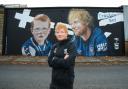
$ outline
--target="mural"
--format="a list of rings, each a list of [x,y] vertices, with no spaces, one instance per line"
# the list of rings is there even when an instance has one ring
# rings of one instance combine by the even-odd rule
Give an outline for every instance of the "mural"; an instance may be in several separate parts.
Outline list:
[[[79,56],[123,56],[124,54],[124,28],[123,11],[122,7],[116,8],[108,8],[81,7],[67,7],[63,8],[55,7],[51,7],[49,8],[5,8],[5,27],[4,31],[3,52],[4,55],[17,55],[38,56],[47,56],[51,48],[56,42],[57,41],[54,35],[54,33],[55,27],[58,22],[62,22],[63,23],[68,27],[69,31],[68,30],[70,40],[73,41],[77,48],[78,57]]]

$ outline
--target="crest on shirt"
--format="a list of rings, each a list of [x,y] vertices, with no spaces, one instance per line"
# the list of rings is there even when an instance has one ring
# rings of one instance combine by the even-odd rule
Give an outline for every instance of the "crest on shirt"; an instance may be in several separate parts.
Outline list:
[[[89,46],[89,51],[92,53],[94,53],[94,47],[93,46]]]
[[[56,47],[54,50],[54,53],[56,53],[57,49]]]
[[[64,49],[64,54],[68,54],[67,49]]]
[[[82,54],[82,50],[78,49],[77,52],[80,56]]]

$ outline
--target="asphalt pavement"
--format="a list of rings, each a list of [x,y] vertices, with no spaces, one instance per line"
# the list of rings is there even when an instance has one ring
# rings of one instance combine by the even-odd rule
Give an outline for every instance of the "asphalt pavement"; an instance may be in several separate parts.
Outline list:
[[[75,67],[75,76],[74,89],[128,89],[128,64],[112,64],[107,65],[95,64],[85,64],[81,65],[77,64]],[[28,65],[22,64],[0,64],[0,89],[48,89],[49,87],[50,82],[51,78],[51,68],[49,68],[47,64],[26,64]]]

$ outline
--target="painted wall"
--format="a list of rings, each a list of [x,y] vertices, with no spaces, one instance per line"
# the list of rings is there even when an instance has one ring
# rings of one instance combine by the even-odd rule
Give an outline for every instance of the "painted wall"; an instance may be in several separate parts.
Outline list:
[[[48,41],[52,42],[46,46],[52,47],[52,45],[56,43],[56,39],[54,35],[54,28],[57,22],[61,22],[66,24],[69,30],[70,39],[72,39],[76,38],[72,29],[68,22],[67,17],[68,19],[69,10],[73,8],[68,7],[63,8],[55,7],[53,8],[6,8],[5,11],[5,24],[4,44],[3,54],[8,55],[22,55],[24,50],[24,54],[29,54],[32,56],[43,56],[47,55],[48,51],[46,54],[41,52],[46,50],[47,49],[43,50],[43,48],[45,46],[40,46],[35,43],[33,43],[34,41],[33,39],[29,41],[33,41],[23,50],[22,51],[22,47],[25,42],[32,37],[32,35],[30,29],[30,24],[33,19],[33,17],[37,15],[38,14],[46,14],[51,20],[51,32],[48,37]],[[78,55],[87,56],[120,56],[124,55],[124,27],[123,12],[123,8],[119,7],[119,8],[110,8],[87,7],[74,7],[74,8],[81,9],[85,9],[93,16],[94,20],[93,25],[94,23],[94,26],[92,32],[95,33],[90,39],[86,42],[78,40],[72,40],[76,43]],[[99,28],[104,35],[107,41],[107,44],[105,43],[99,43],[104,39],[100,38],[97,38],[101,35],[98,36],[96,35],[100,33]],[[87,45],[87,43],[88,42],[91,42],[89,44],[91,45]],[[35,52],[37,51],[41,51],[39,53]],[[106,47],[106,45],[107,46],[107,50]],[[98,30],[95,29],[97,28]]]

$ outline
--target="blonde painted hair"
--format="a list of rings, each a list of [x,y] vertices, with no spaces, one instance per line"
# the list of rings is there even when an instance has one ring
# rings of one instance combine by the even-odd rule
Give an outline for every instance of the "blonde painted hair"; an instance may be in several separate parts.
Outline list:
[[[69,11],[68,20],[69,24],[71,22],[75,19],[76,19],[76,18],[82,22],[86,23],[86,25],[87,23],[90,28],[93,26],[93,18],[90,14],[86,9],[72,9]]]
[[[68,35],[68,29],[66,25],[64,23],[58,22],[55,28],[55,33],[57,30],[64,29],[64,30]]]

